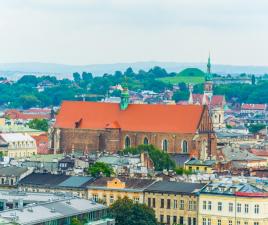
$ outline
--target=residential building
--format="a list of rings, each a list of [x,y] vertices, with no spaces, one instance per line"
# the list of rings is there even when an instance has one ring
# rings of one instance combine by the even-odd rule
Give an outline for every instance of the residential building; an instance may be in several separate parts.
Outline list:
[[[144,190],[144,198],[145,204],[154,209],[156,216],[157,220],[162,224],[179,224],[194,225],[198,225],[198,191],[205,186],[204,184],[196,183],[175,182],[167,181],[159,181],[149,186],[149,187]]]
[[[23,178],[31,173],[32,173],[33,170],[31,169],[20,167],[12,166],[9,166],[5,167],[0,167],[0,188],[4,188],[4,189],[8,188],[8,189],[16,187],[19,181]]]
[[[7,148],[3,149],[2,152],[4,156],[7,156],[13,158],[23,158],[28,157],[32,155],[36,155],[37,153],[37,148],[35,140],[31,136],[27,134],[17,133],[1,133],[0,135],[0,139],[4,142],[8,144]]]
[[[88,185],[88,197],[93,200],[97,202],[103,202],[109,206],[115,201],[120,198],[127,197],[135,202],[140,203],[144,203],[144,196],[143,191],[148,187],[156,181],[149,179],[122,178],[110,178],[102,177],[97,179]]]
[[[206,186],[200,191],[199,198],[199,215],[198,224],[203,225],[268,225],[268,194],[266,191],[247,183],[240,183],[214,182],[216,183],[211,183]]]
[[[215,165],[216,165],[216,161],[214,160],[200,160],[192,158],[192,159],[189,160],[185,162],[184,167],[187,170],[198,173],[213,173]]]
[[[74,196],[78,196],[82,198],[88,198],[88,195],[87,186],[94,181],[94,177],[84,176],[74,176],[59,174],[37,173],[33,173],[20,180],[18,186],[20,191],[30,192],[63,193],[69,193],[69,194]]]

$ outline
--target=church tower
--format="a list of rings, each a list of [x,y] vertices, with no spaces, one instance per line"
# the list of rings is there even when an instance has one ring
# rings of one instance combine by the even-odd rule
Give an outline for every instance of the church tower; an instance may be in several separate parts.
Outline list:
[[[125,76],[125,81],[123,85],[121,86],[123,86],[123,90],[121,92],[121,96],[120,109],[122,110],[126,110],[128,106],[129,102],[129,93],[127,85],[126,77]]]
[[[208,97],[209,101],[210,101],[213,95],[213,86],[211,70],[211,63],[210,54],[208,59],[207,66],[207,71],[205,77],[204,90],[203,103],[205,102],[205,98]]]

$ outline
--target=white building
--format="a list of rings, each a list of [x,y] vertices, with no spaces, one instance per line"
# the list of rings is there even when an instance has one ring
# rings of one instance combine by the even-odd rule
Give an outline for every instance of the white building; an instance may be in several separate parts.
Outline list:
[[[1,148],[1,152],[6,156],[13,158],[22,158],[29,157],[29,156],[37,154],[37,148],[35,139],[31,137],[31,136],[27,134],[17,133],[1,133],[0,136],[1,142],[7,144],[5,148]]]

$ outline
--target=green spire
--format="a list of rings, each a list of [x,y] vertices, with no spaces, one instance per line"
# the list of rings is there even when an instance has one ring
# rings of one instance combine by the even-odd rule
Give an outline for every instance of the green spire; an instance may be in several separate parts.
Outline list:
[[[209,55],[207,65],[207,72],[205,78],[206,81],[211,81],[212,80],[211,67],[211,62],[210,53]]]
[[[123,110],[127,109],[129,102],[129,92],[128,90],[126,77],[125,76],[125,80],[122,84],[123,90],[121,92],[121,96],[120,109]]]

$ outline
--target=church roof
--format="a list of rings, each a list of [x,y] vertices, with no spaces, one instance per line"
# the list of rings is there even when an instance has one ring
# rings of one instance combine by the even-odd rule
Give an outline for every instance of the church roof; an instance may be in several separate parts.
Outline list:
[[[120,110],[119,104],[115,103],[91,102],[65,101],[62,105],[54,126],[60,128],[69,128],[94,129],[117,128],[128,131],[162,132],[190,133],[194,133],[198,130],[199,122],[202,117],[204,106],[200,105],[163,105],[157,104],[153,105],[147,104],[130,104],[126,110]]]
[[[225,104],[225,97],[222,95],[213,95],[210,101],[208,96],[206,96],[206,100],[205,104],[208,105],[213,108],[214,107],[223,107]],[[193,104],[201,104],[199,105],[203,104],[203,96],[205,95],[201,94],[194,94],[192,95],[193,97]]]

